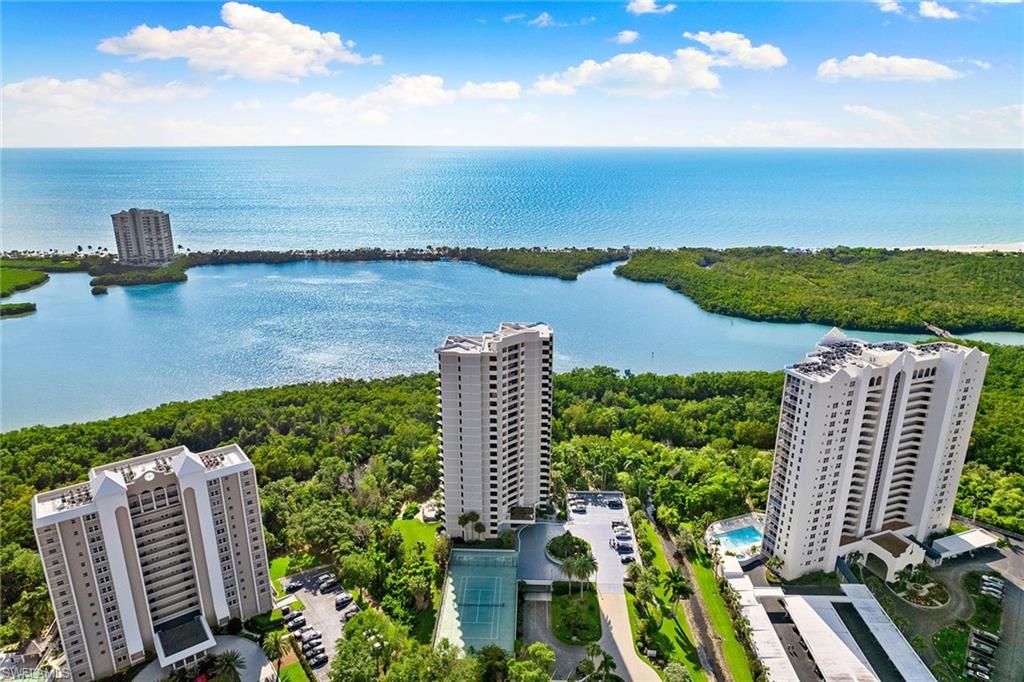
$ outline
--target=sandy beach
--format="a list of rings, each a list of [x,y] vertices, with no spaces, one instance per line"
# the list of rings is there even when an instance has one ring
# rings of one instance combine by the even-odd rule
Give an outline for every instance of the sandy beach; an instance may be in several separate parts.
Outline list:
[[[921,249],[967,253],[997,252],[1012,253],[1020,253],[1024,252],[1024,241],[1020,242],[1015,242],[999,244],[979,244],[945,245],[907,246],[898,248],[906,250]]]

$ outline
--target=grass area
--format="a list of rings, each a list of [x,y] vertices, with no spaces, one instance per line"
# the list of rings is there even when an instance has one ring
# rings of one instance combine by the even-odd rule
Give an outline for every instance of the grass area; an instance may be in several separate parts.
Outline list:
[[[433,549],[439,522],[425,523],[417,519],[398,519],[393,522],[392,528],[401,533],[403,540],[403,545],[407,555],[415,553],[416,542],[422,542],[426,547],[426,552],[429,563],[434,566]]]
[[[634,596],[627,590],[627,603],[633,636],[636,642],[641,628],[646,628],[655,647],[668,660],[676,660],[684,665],[694,680],[702,680],[706,679],[699,662],[693,636],[689,629],[683,609],[679,602],[672,603],[664,586],[659,582],[653,591],[658,602],[658,613],[641,615],[636,605]],[[647,568],[656,568],[661,576],[669,573],[670,565],[664,553],[663,544],[648,520],[644,519],[642,523],[634,528],[638,543],[645,536],[650,539],[653,550],[653,559]],[[641,625],[642,620],[648,621],[645,625]],[[643,657],[643,652],[638,649]]]
[[[690,563],[697,583],[696,587],[701,593],[712,625],[716,632],[722,638],[722,646],[727,665],[734,679],[740,682],[753,679],[746,650],[736,636],[731,616],[727,609],[718,587],[717,578],[707,556],[702,553],[697,553],[691,559]]]
[[[319,563],[314,556],[307,554],[292,556],[284,556],[273,559],[270,563],[269,569],[271,580],[278,597],[283,597],[285,593],[283,585],[281,583],[281,579],[287,576],[313,567]]]
[[[7,297],[12,295],[18,291],[29,289],[44,283],[49,279],[49,275],[43,272],[31,270],[17,269],[4,267],[0,269],[0,297]]]
[[[31,302],[24,302],[20,303],[0,304],[0,318],[7,317],[14,317],[26,315],[35,312],[36,308],[36,304]]]
[[[969,679],[963,673],[969,638],[969,628],[962,623],[955,623],[934,633],[932,642],[936,651],[945,663],[952,669],[959,679],[965,680]]]
[[[255,616],[246,621],[246,629],[258,634],[264,634],[275,631],[284,631],[285,627],[281,609],[275,607],[272,611]],[[292,604],[288,605],[291,611],[302,610],[306,607],[300,600],[296,599]]]
[[[638,251],[615,272],[638,281],[659,282],[687,296],[705,310],[757,320],[816,323],[847,328],[896,332],[923,332],[925,321],[951,331],[1024,330],[1024,255],[986,253],[970,254],[934,251],[836,247],[810,253],[790,251],[781,247],[751,247],[720,250],[697,248]]]
[[[310,682],[300,662],[295,662],[283,667],[280,672],[280,682]]]
[[[407,557],[415,556],[417,543],[421,542],[425,547],[424,553],[427,561],[436,572],[437,568],[433,553],[436,537],[436,532],[440,522],[426,523],[417,519],[396,519],[391,527],[402,534],[403,546]],[[435,580],[432,585],[431,607],[423,611],[416,612],[414,621],[410,629],[411,636],[420,643],[429,643],[432,638],[434,626],[439,610],[441,594],[439,580]]]
[[[581,592],[578,584],[573,594],[569,595],[563,590],[556,590],[552,596],[550,611],[552,633],[560,640],[568,644],[583,644],[600,639],[602,630],[600,609],[596,593],[591,586]]]
[[[79,258],[65,255],[59,255],[54,257],[40,258],[0,258],[0,268],[6,269],[10,268],[36,270],[47,272],[71,272],[87,270],[90,266],[103,260],[102,258],[92,257]]]
[[[974,600],[975,610],[968,622],[969,626],[995,634],[1000,633],[1003,608],[1002,603],[999,599],[980,593],[981,575],[989,575],[995,577],[1000,577],[997,573],[972,571],[964,577],[964,587]]]

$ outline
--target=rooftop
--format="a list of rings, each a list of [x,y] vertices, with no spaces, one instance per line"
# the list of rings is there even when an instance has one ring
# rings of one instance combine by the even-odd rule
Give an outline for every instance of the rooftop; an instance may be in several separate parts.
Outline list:
[[[473,336],[451,335],[447,337],[442,345],[434,350],[438,353],[481,353],[494,351],[499,343],[504,339],[515,336],[523,332],[537,332],[541,338],[547,338],[551,336],[551,329],[545,323],[515,323],[503,322],[497,331]]]
[[[998,543],[998,538],[980,529],[973,529],[964,532],[938,539],[933,542],[932,547],[943,558],[955,556],[967,552],[994,546]]]
[[[250,461],[238,445],[234,444],[194,454],[184,446],[180,446],[92,468],[88,474],[88,481],[38,494],[33,501],[33,509],[36,519],[53,514],[75,510],[92,504],[95,498],[119,489],[123,490],[135,481],[154,474],[164,474],[180,473],[182,467],[197,466],[208,472],[236,465],[246,465]]]
[[[844,368],[882,367],[887,366],[901,357],[903,353],[909,353],[919,359],[938,355],[943,352],[953,352],[966,353],[974,349],[947,342],[939,342],[920,345],[915,345],[897,341],[878,343],[869,343],[858,339],[847,337],[840,329],[834,328],[820,340],[815,351],[808,354],[804,361],[787,366],[786,369],[812,379],[828,379]]]
[[[899,557],[910,547],[910,543],[906,540],[890,532],[887,532],[868,538],[874,543],[886,550],[889,554],[895,558]]]

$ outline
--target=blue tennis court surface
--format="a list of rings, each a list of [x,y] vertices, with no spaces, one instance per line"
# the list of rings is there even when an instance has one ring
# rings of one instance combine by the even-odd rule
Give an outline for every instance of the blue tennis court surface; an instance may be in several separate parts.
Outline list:
[[[513,652],[516,626],[518,552],[511,550],[484,550],[456,549],[452,551],[442,597],[440,613],[434,637],[435,644],[445,638],[467,651],[478,650],[487,645],[494,644]]]

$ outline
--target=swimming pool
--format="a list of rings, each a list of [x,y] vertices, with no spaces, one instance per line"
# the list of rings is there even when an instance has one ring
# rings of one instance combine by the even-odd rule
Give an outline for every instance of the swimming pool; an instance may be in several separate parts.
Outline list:
[[[738,555],[745,555],[753,545],[760,545],[763,539],[762,532],[752,525],[748,525],[715,535],[719,541],[722,552],[731,552]]]

